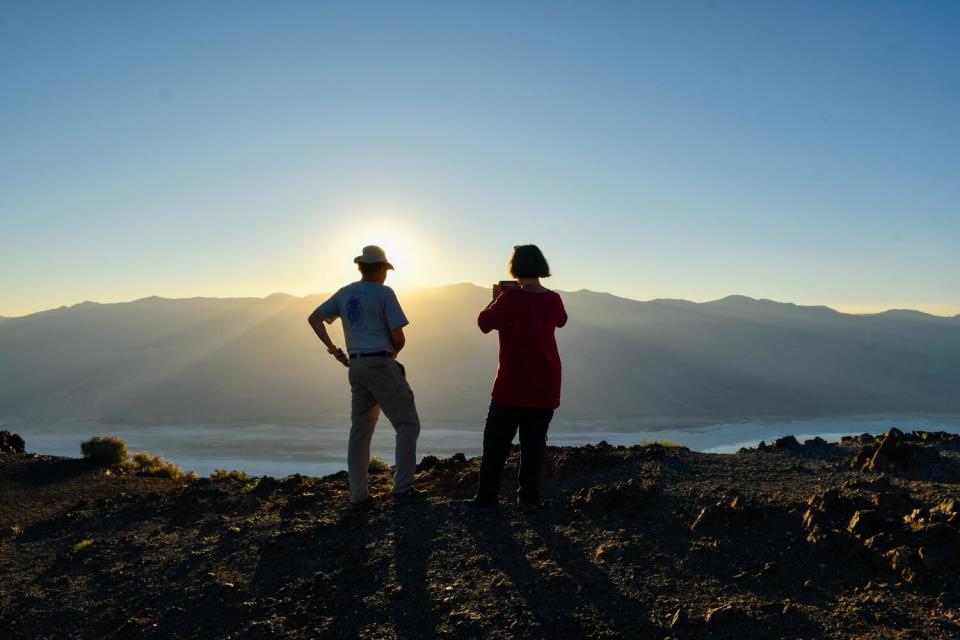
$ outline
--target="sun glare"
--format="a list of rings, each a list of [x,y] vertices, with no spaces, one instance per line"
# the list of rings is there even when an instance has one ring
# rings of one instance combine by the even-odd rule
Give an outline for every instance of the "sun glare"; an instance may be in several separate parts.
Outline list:
[[[347,224],[335,231],[332,235],[336,240],[332,247],[328,241],[327,255],[337,262],[336,274],[342,278],[352,279],[356,277],[356,269],[352,262],[354,257],[359,255],[364,246],[374,244],[383,248],[389,260],[396,269],[389,274],[388,284],[397,288],[423,286],[426,280],[425,243],[423,234],[417,229],[398,223],[397,220],[404,220],[406,216],[397,215],[393,216],[364,216],[368,220],[360,225]]]

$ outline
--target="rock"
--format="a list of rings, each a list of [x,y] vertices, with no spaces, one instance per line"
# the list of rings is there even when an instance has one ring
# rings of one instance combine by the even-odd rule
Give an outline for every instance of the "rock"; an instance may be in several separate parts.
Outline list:
[[[874,447],[870,446],[866,446],[861,449],[851,460],[849,467],[855,470],[866,470],[873,455],[874,451]]]
[[[820,511],[828,512],[832,511],[840,504],[841,500],[840,491],[834,487],[825,491],[812,495],[807,501],[808,505],[817,507]]]
[[[908,568],[910,566],[914,556],[913,551],[907,547],[901,546],[887,552],[882,556],[889,560],[891,568],[898,572]]]
[[[909,438],[898,429],[894,428],[884,434],[879,441],[864,447],[851,461],[850,468],[855,470],[873,472],[896,471],[909,471],[916,467],[919,461],[924,457],[935,459],[939,458],[939,452],[934,449],[922,448],[908,443]]]
[[[953,523],[957,518],[957,504],[955,499],[949,499],[942,502],[936,506],[930,509],[930,514],[931,520],[943,520],[949,523]]]
[[[852,517],[846,529],[862,539],[866,539],[878,533],[884,528],[885,522],[881,515],[876,510],[858,510]]]
[[[660,458],[665,456],[667,450],[660,444],[655,442],[645,445],[641,448],[641,451],[651,458]]]
[[[439,462],[439,458],[433,455],[426,455],[416,467],[417,472],[424,472],[429,471],[435,467],[436,467]]]
[[[688,623],[689,617],[687,611],[681,607],[677,609],[671,617],[668,625],[670,629],[674,629],[683,626]]]
[[[889,548],[893,543],[893,536],[887,532],[882,532],[867,538],[864,542],[864,547],[871,550],[881,550]]]
[[[712,528],[717,526],[724,527],[741,524],[745,521],[756,515],[756,510],[749,507],[746,503],[746,499],[741,495],[734,492],[717,501],[714,505],[702,508],[690,527],[693,532]]]
[[[623,557],[628,547],[625,543],[619,542],[608,542],[600,544],[596,547],[594,556],[597,561],[607,562],[615,561]]]
[[[773,442],[772,447],[780,449],[792,449],[800,447],[800,445],[796,438],[792,435],[788,435],[777,439]]]
[[[832,488],[813,495],[807,499],[808,508],[803,517],[803,523],[808,532],[812,532],[816,529],[823,529],[827,528],[840,517],[840,507],[842,503],[840,491],[836,488]]]
[[[22,437],[18,435],[5,430],[0,431],[0,453],[24,453],[25,447],[25,443]]]
[[[914,430],[913,435],[920,440],[926,442],[952,442],[960,440],[960,435],[943,431],[931,432]]]
[[[304,476],[298,473],[296,473],[282,478],[277,482],[285,488],[297,487],[303,484],[305,480]],[[341,471],[326,477],[333,478],[339,478],[342,473],[342,477],[347,477],[347,471]]]
[[[615,483],[598,485],[577,491],[569,500],[572,507],[584,509],[616,509],[629,508],[637,505],[645,497],[647,490],[632,479]]]
[[[828,446],[829,442],[818,436],[811,439],[804,441],[804,446],[810,446],[819,447]]]
[[[888,492],[884,493],[878,493],[871,497],[872,504],[878,509],[883,511],[896,510],[901,512],[907,509],[911,502],[909,493],[903,492]]]
[[[743,617],[743,613],[741,609],[735,605],[729,604],[708,610],[705,615],[704,620],[707,624],[714,625],[735,624],[739,618]]]
[[[756,578],[767,580],[775,579],[782,576],[782,571],[780,566],[775,562],[766,562],[755,575]]]
[[[702,528],[709,523],[718,519],[715,510],[711,507],[703,507],[691,525],[690,528],[695,531]]]
[[[940,546],[921,546],[918,550],[918,556],[925,569],[932,571],[937,571],[943,568],[949,562],[953,559],[954,555],[951,549]]]

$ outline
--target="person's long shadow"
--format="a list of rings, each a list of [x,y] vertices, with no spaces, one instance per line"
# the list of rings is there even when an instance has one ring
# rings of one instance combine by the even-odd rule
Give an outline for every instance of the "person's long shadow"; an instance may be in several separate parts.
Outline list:
[[[536,632],[543,638],[580,638],[589,636],[595,630],[585,626],[575,613],[581,605],[575,584],[571,582],[546,582],[543,572],[532,565],[521,543],[516,541],[506,513],[499,512],[489,517],[474,514],[469,520],[464,520],[464,530],[474,537],[478,549],[490,557],[490,570],[499,570],[507,575],[529,611],[538,628]]]
[[[281,608],[287,611],[305,606],[308,615],[301,622],[304,626],[327,616],[336,619],[328,634],[330,638],[358,638],[362,627],[377,613],[363,603],[365,598],[374,594],[381,588],[381,578],[387,569],[378,562],[372,562],[369,545],[382,537],[382,514],[378,512],[355,512],[345,509],[337,520],[327,523],[305,522],[268,540],[260,549],[260,557],[248,588],[249,595],[270,593],[282,603]],[[369,609],[352,615],[342,615],[348,609]],[[320,553],[304,553],[303,550],[320,550]],[[256,615],[267,615],[267,611],[257,611]]]
[[[646,605],[621,592],[608,575],[591,562],[581,547],[564,535],[552,529],[557,517],[542,511],[527,516],[528,532],[538,536],[546,553],[539,556],[540,566],[535,566],[515,534],[519,531],[508,525],[508,515],[504,512],[497,518],[477,519],[464,527],[475,539],[478,547],[489,555],[493,569],[501,569],[508,576],[527,605],[539,628],[540,636],[548,638],[579,638],[596,634],[595,622],[587,623],[578,612],[591,607],[620,637],[639,637],[647,630],[653,631]]]
[[[418,503],[395,505],[392,520],[394,539],[394,556],[395,576],[399,589],[392,594],[391,617],[399,640],[435,637],[440,620],[434,610],[428,590],[428,564],[434,545],[434,532],[444,518],[449,518],[449,513],[426,501]],[[424,635],[424,628],[433,629],[428,635]]]
[[[562,519],[547,511],[533,512],[527,519],[528,526],[539,535],[549,552],[550,558],[560,566],[568,576],[575,580],[578,587],[574,604],[589,604],[597,611],[604,614],[609,625],[619,636],[631,638],[645,637],[658,631],[657,627],[650,622],[648,607],[638,600],[622,592],[606,573],[591,561],[584,549],[566,535],[553,528]]]

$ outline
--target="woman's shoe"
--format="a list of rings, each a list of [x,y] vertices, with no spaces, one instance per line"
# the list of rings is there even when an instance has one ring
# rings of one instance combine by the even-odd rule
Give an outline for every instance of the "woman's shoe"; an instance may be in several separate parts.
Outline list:
[[[374,499],[372,495],[368,495],[365,499],[355,503],[350,501],[350,508],[357,510],[365,510],[371,508],[375,503]]]
[[[399,493],[393,493],[392,496],[395,502],[406,502],[420,500],[424,499],[427,495],[428,492],[424,490],[420,490],[413,487],[410,487],[407,491]]]

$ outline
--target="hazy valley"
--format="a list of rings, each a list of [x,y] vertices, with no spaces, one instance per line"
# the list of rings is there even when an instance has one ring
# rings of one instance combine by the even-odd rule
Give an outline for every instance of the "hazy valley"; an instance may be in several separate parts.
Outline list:
[[[960,320],[904,311],[870,315],[846,315],[824,307],[805,307],[735,296],[707,303],[666,300],[639,302],[588,291],[563,293],[571,322],[557,333],[564,365],[563,405],[558,415],[568,420],[664,422],[837,415],[960,414]],[[84,303],[0,322],[0,419],[29,422],[81,419],[110,423],[321,422],[348,411],[348,386],[344,369],[326,354],[304,320],[324,296],[295,297],[279,293],[262,299],[145,299],[119,304]],[[409,315],[408,346],[402,355],[425,422],[474,422],[483,418],[496,366],[497,340],[478,331],[474,319],[489,297],[487,290],[469,284],[402,292],[401,299]]]

